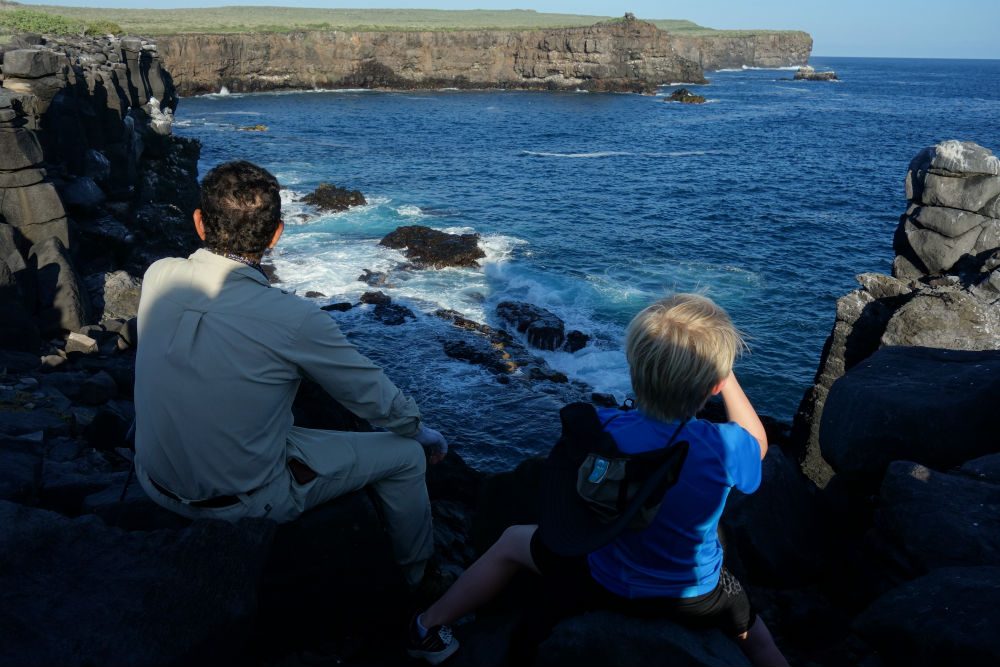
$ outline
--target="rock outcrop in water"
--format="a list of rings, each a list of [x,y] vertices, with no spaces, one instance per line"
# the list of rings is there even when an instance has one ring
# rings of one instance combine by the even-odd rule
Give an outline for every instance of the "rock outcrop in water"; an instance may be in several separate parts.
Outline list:
[[[368,202],[359,190],[350,190],[327,183],[321,183],[314,191],[302,197],[302,202],[315,206],[323,211],[331,212],[343,211],[355,206],[363,206]]]
[[[485,257],[485,253],[478,245],[479,235],[474,233],[460,234],[451,234],[420,225],[412,225],[398,228],[381,239],[380,246],[402,250],[407,258],[418,268],[431,267],[435,268],[456,267],[479,267],[478,260]]]
[[[819,81],[838,81],[838,75],[833,71],[817,71],[812,67],[807,65],[799,68],[794,77],[794,80]]]

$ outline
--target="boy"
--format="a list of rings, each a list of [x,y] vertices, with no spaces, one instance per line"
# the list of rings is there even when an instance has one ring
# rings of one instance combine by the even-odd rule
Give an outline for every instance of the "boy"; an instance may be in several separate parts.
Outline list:
[[[722,565],[723,552],[717,536],[718,523],[731,487],[751,494],[761,483],[761,461],[767,452],[767,437],[761,422],[732,372],[733,361],[745,344],[724,310],[702,295],[679,294],[650,305],[632,320],[626,333],[626,353],[638,409],[634,411],[600,410],[598,416],[622,453],[635,454],[663,448],[680,425],[677,441],[688,441],[689,450],[677,483],[667,491],[660,509],[650,525],[640,531],[622,533],[609,544],[580,559],[558,556],[541,541],[535,525],[513,526],[435,603],[412,620],[408,651],[437,665],[458,649],[448,625],[492,599],[518,571],[525,568],[541,575],[565,613],[604,605],[630,613],[661,616],[695,627],[716,627],[732,637],[755,665],[787,666],[763,621],[756,615],[742,586]],[[710,397],[721,393],[730,423],[716,424],[693,418]]]

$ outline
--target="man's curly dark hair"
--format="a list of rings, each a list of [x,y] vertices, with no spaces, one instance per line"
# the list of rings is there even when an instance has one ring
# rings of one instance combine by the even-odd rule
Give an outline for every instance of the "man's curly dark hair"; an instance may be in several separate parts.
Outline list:
[[[255,257],[261,256],[274,236],[280,221],[280,198],[278,181],[270,172],[247,161],[232,161],[220,165],[209,171],[202,182],[200,205],[205,233],[205,244],[211,250]]]

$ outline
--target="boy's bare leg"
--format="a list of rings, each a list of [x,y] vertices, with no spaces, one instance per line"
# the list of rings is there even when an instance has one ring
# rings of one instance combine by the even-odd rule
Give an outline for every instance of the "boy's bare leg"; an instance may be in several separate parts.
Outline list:
[[[770,632],[762,618],[758,616],[754,624],[749,631],[739,636],[737,640],[738,645],[755,667],[789,667],[789,664],[776,645]]]
[[[538,525],[518,525],[507,528],[498,541],[468,568],[440,599],[430,606],[421,616],[421,624],[426,628],[442,625],[449,625],[492,600],[506,585],[519,570],[526,568],[539,573],[530,555],[530,541]]]

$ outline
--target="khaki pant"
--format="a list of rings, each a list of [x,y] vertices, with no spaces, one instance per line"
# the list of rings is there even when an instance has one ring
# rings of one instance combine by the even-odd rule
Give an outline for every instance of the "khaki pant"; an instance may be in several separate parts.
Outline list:
[[[246,517],[270,518],[280,523],[291,521],[307,510],[339,496],[370,485],[380,498],[396,562],[403,566],[420,564],[432,555],[434,546],[430,505],[425,482],[426,459],[422,448],[415,440],[387,432],[362,433],[318,430],[292,427],[287,439],[286,459],[296,458],[317,473],[316,478],[302,485],[296,482],[286,466],[281,476],[249,495],[241,495],[239,503],[223,508],[193,507],[163,495],[150,482],[147,474],[137,466],[137,478],[148,495],[162,507],[189,518],[213,518],[233,521]]]

